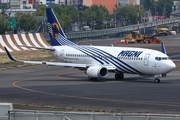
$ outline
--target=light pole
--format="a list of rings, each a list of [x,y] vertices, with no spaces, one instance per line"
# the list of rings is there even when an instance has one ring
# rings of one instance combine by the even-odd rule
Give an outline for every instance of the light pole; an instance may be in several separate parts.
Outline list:
[[[155,3],[155,21],[156,19],[156,1]]]
[[[138,28],[139,34],[140,32],[139,24],[140,20],[140,5],[138,5],[138,11],[137,16]]]
[[[116,28],[116,10],[115,13],[115,20],[114,23],[115,21],[114,25]]]
[[[145,14],[144,12],[143,16],[144,28],[144,34],[145,32]]]
[[[126,23],[127,26],[127,14],[128,14],[127,12],[125,17]]]
[[[91,14],[91,31],[92,29],[92,12]]]

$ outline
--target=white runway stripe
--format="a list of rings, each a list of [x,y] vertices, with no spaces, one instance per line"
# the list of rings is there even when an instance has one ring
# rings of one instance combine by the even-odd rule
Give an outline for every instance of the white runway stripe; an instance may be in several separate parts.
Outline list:
[[[48,47],[43,41],[40,35],[41,34],[36,33],[36,35],[38,39],[38,40],[44,47]]]
[[[0,52],[4,52],[1,48],[0,51]]]
[[[14,33],[14,37],[18,45],[23,45],[19,39],[16,33],[15,35]],[[28,49],[24,47],[20,47],[23,48],[21,49],[28,50]]]
[[[9,52],[13,52],[12,51],[5,43],[1,35],[0,37],[0,44],[4,47],[5,46]]]
[[[28,34],[30,38],[30,39],[35,46],[37,47],[41,47],[35,40],[32,34]]]
[[[10,37],[10,35],[5,35],[8,42],[10,44],[12,48],[18,51],[19,51],[21,50],[17,48],[12,41]]]
[[[26,44],[28,46],[32,46],[27,39],[25,35],[26,34],[21,34],[23,40]],[[31,48],[29,49],[35,50],[37,49]]]
[[[8,50],[10,52],[16,51],[29,50],[38,50],[34,48],[27,49],[29,48],[23,47],[19,47],[14,44],[21,45],[33,46],[40,47],[46,47],[50,46],[46,40],[45,41],[44,37],[42,33],[31,33],[29,34],[18,34],[4,35],[0,35],[0,53],[5,52],[4,47],[5,46]]]

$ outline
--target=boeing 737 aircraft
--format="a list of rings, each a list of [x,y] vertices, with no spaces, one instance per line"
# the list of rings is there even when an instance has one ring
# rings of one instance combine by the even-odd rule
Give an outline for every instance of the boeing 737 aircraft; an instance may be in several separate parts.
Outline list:
[[[9,51],[4,47],[10,59],[14,61],[33,64],[44,64],[52,66],[56,66],[73,67],[85,71],[85,74],[88,76],[89,80],[100,78],[106,78],[109,72],[115,73],[115,79],[120,80],[124,78],[124,73],[133,74],[137,74],[143,76],[154,76],[154,83],[160,83],[160,77],[166,76],[166,74],[172,71],[176,66],[173,62],[167,55],[163,44],[162,43],[163,52],[158,51],[150,49],[138,48],[125,47],[91,46],[87,46],[79,45],[72,41],[67,38],[53,11],[51,8],[46,8],[46,12],[48,21],[48,25],[50,38],[51,46],[46,48],[31,46],[19,45],[22,47],[27,47],[47,50],[55,57],[60,61],[58,62],[52,62],[32,61],[16,60],[10,55]]]

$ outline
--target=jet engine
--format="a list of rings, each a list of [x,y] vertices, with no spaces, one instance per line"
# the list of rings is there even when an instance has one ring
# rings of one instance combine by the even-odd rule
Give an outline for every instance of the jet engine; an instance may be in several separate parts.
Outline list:
[[[104,78],[108,76],[108,71],[106,67],[98,66],[92,66],[87,69],[86,74],[89,76],[87,77],[96,78]]]

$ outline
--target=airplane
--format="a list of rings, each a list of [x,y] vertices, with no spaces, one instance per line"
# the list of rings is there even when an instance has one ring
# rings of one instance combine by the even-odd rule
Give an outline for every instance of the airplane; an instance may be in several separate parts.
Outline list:
[[[89,80],[95,80],[99,78],[106,78],[110,72],[115,73],[115,79],[120,80],[124,79],[124,73],[131,74],[137,74],[141,76],[154,76],[154,82],[159,83],[161,77],[165,77],[167,73],[171,72],[176,66],[172,60],[167,56],[165,47],[163,43],[161,44],[162,48],[162,51],[159,51],[151,49],[131,47],[124,47],[104,46],[80,45],[68,39],[65,34],[58,20],[55,15],[55,14],[51,8],[46,8],[46,12],[48,23],[48,27],[50,38],[51,46],[47,47],[38,47],[34,46],[18,45],[24,47],[40,49],[44,50],[48,50],[51,55],[55,57],[60,61],[56,62],[32,61],[16,60],[12,57],[10,53],[6,47],[4,47],[8,56],[11,60],[24,63],[35,64],[44,64],[50,66],[56,66],[71,67],[76,68],[80,70],[83,70],[88,77]]]

